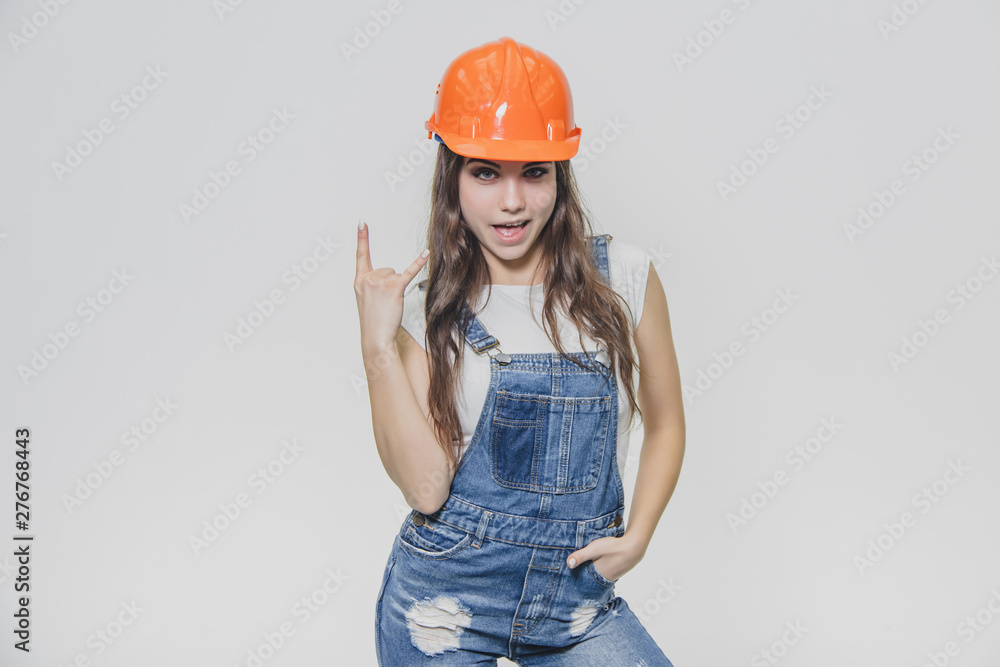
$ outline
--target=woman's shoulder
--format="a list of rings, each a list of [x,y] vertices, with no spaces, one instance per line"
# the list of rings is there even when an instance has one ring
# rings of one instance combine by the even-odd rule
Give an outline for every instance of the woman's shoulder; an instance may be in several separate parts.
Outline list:
[[[608,244],[609,271],[613,288],[624,297],[632,310],[633,330],[640,320],[644,303],[646,287],[649,273],[650,258],[644,249],[626,239],[614,237]]]
[[[609,261],[616,262],[621,266],[625,266],[631,269],[637,267],[644,270],[648,269],[649,257],[645,250],[628,239],[613,237],[608,243],[608,249]]]

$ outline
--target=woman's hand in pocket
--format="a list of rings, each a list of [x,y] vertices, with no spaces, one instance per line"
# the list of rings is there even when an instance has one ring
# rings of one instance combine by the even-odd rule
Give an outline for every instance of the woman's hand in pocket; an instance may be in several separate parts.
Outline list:
[[[596,539],[586,545],[582,548],[569,554],[567,561],[568,567],[573,568],[591,560],[601,576],[610,581],[615,581],[632,569],[642,560],[645,552],[645,545],[638,543],[627,534],[620,537],[608,536]]]

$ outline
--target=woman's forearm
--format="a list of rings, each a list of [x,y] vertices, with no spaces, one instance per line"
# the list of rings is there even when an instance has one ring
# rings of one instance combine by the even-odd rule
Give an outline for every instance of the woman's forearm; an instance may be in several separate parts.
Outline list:
[[[362,347],[371,407],[373,430],[377,449],[386,472],[402,492],[409,506],[422,512],[432,513],[443,505],[450,490],[452,476],[447,456],[439,444],[415,397],[396,344],[380,347]]]
[[[675,489],[679,476],[685,448],[685,427],[682,423],[645,433],[643,441],[633,499],[630,510],[626,533],[640,545],[642,554],[648,545],[661,516]]]

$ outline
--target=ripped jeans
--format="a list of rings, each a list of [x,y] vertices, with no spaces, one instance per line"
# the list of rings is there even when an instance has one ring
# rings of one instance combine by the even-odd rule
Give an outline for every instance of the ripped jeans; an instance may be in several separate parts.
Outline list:
[[[625,666],[674,667],[623,599],[614,593],[615,582],[605,579],[589,560],[570,569],[565,561],[572,549],[537,546],[469,533],[455,526],[414,512],[395,540],[384,574],[377,604],[376,635],[379,667],[406,667],[426,665],[496,665],[500,655],[519,665],[560,665],[576,667],[604,667]],[[507,526],[506,535],[517,537],[517,527]],[[421,526],[412,525],[413,516],[423,516]],[[451,498],[446,506],[458,505]]]

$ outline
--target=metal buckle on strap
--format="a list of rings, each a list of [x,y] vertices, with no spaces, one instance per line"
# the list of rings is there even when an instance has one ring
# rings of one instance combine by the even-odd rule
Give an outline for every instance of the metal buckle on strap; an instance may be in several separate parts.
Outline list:
[[[510,356],[499,350],[499,340],[487,332],[483,331],[486,335],[473,341],[469,341],[474,350],[479,354],[487,353],[491,358],[495,358],[499,363],[504,365],[509,364],[511,360]],[[481,347],[478,344],[490,339],[493,341]],[[489,349],[497,348],[497,354],[488,354]]]
[[[511,360],[510,356],[499,350],[499,341],[494,338],[493,342],[481,348],[474,348],[477,353],[480,354],[486,353],[490,357],[496,359],[498,363],[505,365],[509,364]],[[490,354],[486,351],[497,347],[497,354]],[[474,344],[489,337],[488,336],[474,342]]]
[[[499,341],[494,338],[493,342],[485,346],[481,347],[477,347],[477,344],[482,341],[492,337],[490,334],[484,337],[473,342],[474,349],[477,353],[481,354],[494,347],[499,347]]]
[[[489,356],[497,361],[500,365],[508,365],[511,361],[511,357],[497,348],[497,353]],[[491,345],[490,347],[498,347],[498,342],[495,346]]]

